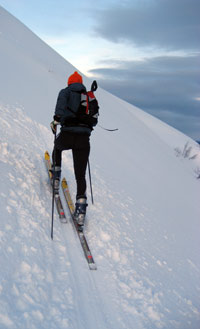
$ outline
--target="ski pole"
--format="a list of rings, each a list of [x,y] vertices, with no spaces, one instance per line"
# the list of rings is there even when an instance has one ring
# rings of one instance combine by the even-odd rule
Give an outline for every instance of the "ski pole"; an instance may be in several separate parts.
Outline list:
[[[90,169],[90,165],[89,158],[88,159],[88,168],[89,176],[90,186],[91,196],[92,204],[94,204],[93,194],[92,187],[91,173]]]
[[[53,181],[52,190],[53,188],[52,193],[52,214],[51,229],[51,238],[53,241],[53,232],[54,216],[54,206],[55,190],[55,145],[56,137],[56,133],[55,131],[54,142],[53,158]]]

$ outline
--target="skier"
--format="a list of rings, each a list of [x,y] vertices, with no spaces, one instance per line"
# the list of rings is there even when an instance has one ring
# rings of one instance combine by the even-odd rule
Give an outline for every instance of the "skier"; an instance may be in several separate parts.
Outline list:
[[[81,96],[81,92],[86,92],[86,89],[83,83],[82,77],[77,71],[68,77],[68,87],[60,91],[58,96],[55,110],[55,114],[51,123],[51,128],[54,134],[56,134],[58,124],[61,124],[61,130],[55,140],[54,149],[52,154],[53,164],[55,158],[55,172],[51,172],[55,180],[55,192],[58,192],[60,183],[61,169],[62,151],[72,149],[74,170],[77,186],[77,190],[74,216],[79,226],[83,226],[85,218],[87,205],[86,184],[86,171],[90,149],[90,136],[92,129],[92,127],[82,123],[76,114],[76,112],[80,104]],[[94,127],[97,123],[97,119],[96,123],[92,123]]]

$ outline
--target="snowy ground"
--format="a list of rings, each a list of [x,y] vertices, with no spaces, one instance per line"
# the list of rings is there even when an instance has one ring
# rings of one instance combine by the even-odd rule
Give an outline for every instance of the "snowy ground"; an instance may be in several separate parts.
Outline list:
[[[199,202],[200,182],[197,178],[200,166],[200,147],[191,139],[138,109],[100,89],[97,93],[101,109],[100,124],[112,128],[119,127],[118,131],[111,133],[97,127],[92,135],[91,165],[95,205],[91,205],[89,196],[88,214],[85,231],[97,266],[97,271],[90,271],[70,221],[62,225],[56,215],[54,230],[54,242],[50,237],[51,211],[51,192],[43,160],[45,149],[52,150],[53,137],[45,121],[51,121],[56,94],[67,74],[73,72],[73,67],[62,59],[28,30],[0,7],[0,45],[3,45],[0,62],[4,85],[0,92],[0,183],[0,209],[1,213],[0,230],[0,247],[1,259],[0,282],[0,328],[27,329],[95,329],[152,329],[157,328],[200,329],[200,290],[199,223],[200,213]],[[71,152],[65,152],[63,159],[63,176],[67,176],[74,199],[75,189]],[[45,58],[54,64],[54,68],[60,69],[49,72],[45,67]],[[14,74],[14,80],[20,80],[13,85],[10,82],[10,76],[6,75],[6,66]],[[29,50],[30,41],[34,42],[34,55]],[[27,75],[29,78],[29,88],[26,88]],[[46,103],[48,93],[52,96]]]

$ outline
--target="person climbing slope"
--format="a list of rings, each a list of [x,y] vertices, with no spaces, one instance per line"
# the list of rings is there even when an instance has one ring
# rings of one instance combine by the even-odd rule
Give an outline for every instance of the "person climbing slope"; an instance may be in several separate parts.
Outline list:
[[[83,226],[85,218],[87,204],[86,181],[86,171],[90,149],[90,136],[94,126],[97,124],[98,118],[98,114],[91,116],[82,113],[84,106],[81,110],[81,99],[82,95],[86,95],[86,88],[83,84],[82,76],[77,71],[68,77],[68,86],[59,92],[55,109],[55,113],[50,127],[55,135],[57,131],[57,125],[61,125],[60,133],[56,137],[52,155],[53,163],[55,158],[55,171],[51,171],[54,178],[54,184],[55,192],[59,190],[61,173],[62,155],[62,151],[72,149],[74,171],[77,187],[75,210],[74,216],[77,221],[78,225]],[[94,91],[97,86],[96,81],[94,81],[95,86]]]

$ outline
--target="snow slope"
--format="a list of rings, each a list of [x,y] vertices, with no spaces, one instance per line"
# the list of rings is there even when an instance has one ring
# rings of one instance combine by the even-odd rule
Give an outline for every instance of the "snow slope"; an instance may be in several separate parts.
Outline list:
[[[54,231],[54,242],[50,238],[51,206],[51,192],[43,161],[44,150],[52,148],[53,137],[48,126],[51,120],[58,91],[66,84],[67,76],[74,71],[73,67],[44,43],[21,23],[0,7],[0,79],[1,83],[0,94],[0,137],[0,167],[1,171],[0,204],[1,218],[0,225],[0,247],[1,259],[0,282],[0,328],[41,329],[67,328],[74,329],[124,329],[148,329],[161,328],[200,329],[200,292],[199,221],[200,215],[199,200],[200,184],[196,177],[200,167],[199,146],[191,139],[142,111],[99,88],[97,95],[101,107],[100,124],[110,128],[120,128],[117,132],[109,133],[97,127],[91,136],[91,166],[95,204],[91,205],[89,197],[88,215],[85,230],[98,270],[93,272],[89,270],[71,223],[61,224],[56,216]],[[63,155],[63,175],[68,178],[73,198],[75,194],[75,186],[71,153],[66,151]],[[84,77],[85,84],[89,87],[91,81]],[[191,149],[186,156],[186,142]]]

